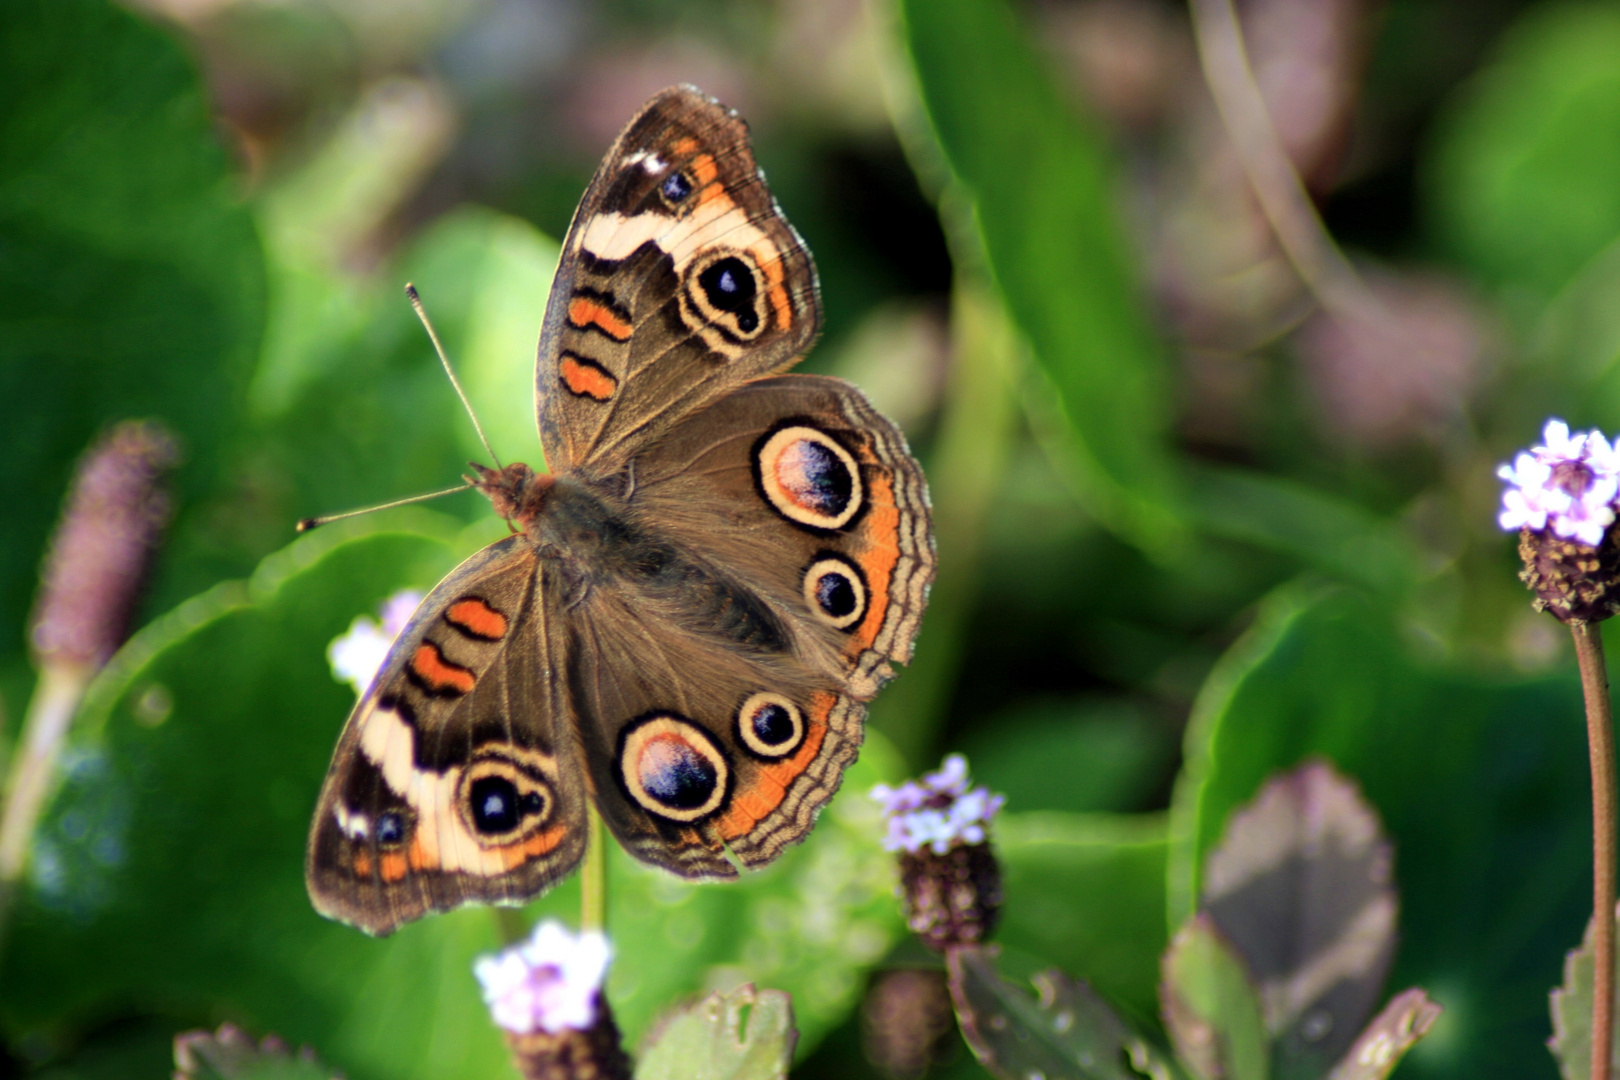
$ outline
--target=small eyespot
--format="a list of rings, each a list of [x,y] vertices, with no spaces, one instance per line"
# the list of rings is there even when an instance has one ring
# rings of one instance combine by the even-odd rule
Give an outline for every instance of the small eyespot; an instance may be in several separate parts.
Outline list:
[[[661,193],[665,200],[672,204],[680,203],[692,193],[692,184],[683,173],[677,171],[672,173],[663,180],[660,189]]]
[[[858,623],[865,614],[868,600],[864,579],[858,567],[843,556],[832,553],[823,553],[806,570],[803,580],[803,593],[807,605],[818,620],[836,629],[847,629]]]
[[[376,823],[376,839],[379,844],[395,844],[403,841],[405,834],[405,824],[403,818],[398,812],[388,811],[379,816]]]
[[[694,724],[670,713],[657,713],[632,724],[621,737],[620,777],[632,797],[645,809],[661,817],[678,822],[693,822],[712,813],[725,801],[729,784],[729,765],[710,735]]]
[[[803,742],[805,727],[801,710],[789,699],[779,694],[763,691],[752,695],[744,701],[737,714],[739,738],[748,749],[760,756],[768,758],[784,757],[794,752]]]

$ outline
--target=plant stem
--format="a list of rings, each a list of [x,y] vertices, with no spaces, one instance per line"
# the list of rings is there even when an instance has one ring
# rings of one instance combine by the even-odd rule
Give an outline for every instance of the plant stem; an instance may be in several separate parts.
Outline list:
[[[589,821],[586,853],[581,872],[581,930],[606,931],[607,854],[605,830],[599,814],[593,806],[588,812]]]
[[[1614,1004],[1614,943],[1616,892],[1616,774],[1612,712],[1599,624],[1571,624],[1585,700],[1593,791],[1594,839],[1593,988],[1591,1080],[1610,1080],[1613,1042]]]
[[[26,869],[34,830],[50,789],[60,748],[74,714],[95,669],[84,664],[64,663],[43,665],[19,738],[6,785],[4,810],[0,814],[0,934],[3,934],[15,888]]]

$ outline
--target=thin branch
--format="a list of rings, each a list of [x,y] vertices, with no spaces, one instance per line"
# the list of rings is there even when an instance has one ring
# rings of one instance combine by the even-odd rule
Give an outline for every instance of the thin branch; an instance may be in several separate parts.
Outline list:
[[[1585,701],[1592,775],[1594,831],[1593,978],[1591,1063],[1590,1080],[1610,1080],[1613,1051],[1616,876],[1616,770],[1612,711],[1599,623],[1570,624],[1574,639]]]
[[[1251,69],[1238,17],[1231,0],[1192,0],[1190,7],[1201,63],[1215,103],[1255,196],[1284,253],[1304,283],[1330,315],[1338,318],[1374,315],[1380,306],[1325,228],[1274,127],[1261,90]]]

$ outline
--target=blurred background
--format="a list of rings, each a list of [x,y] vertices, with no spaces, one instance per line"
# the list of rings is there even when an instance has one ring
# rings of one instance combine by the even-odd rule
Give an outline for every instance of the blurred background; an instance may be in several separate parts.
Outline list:
[[[1394,840],[1403,929],[1390,988],[1422,984],[1448,1011],[1399,1076],[1554,1076],[1546,1001],[1590,904],[1588,787],[1575,671],[1563,628],[1528,607],[1511,541],[1496,528],[1497,468],[1556,414],[1579,426],[1620,426],[1620,4],[1561,0],[1248,0],[1237,5],[1249,65],[1222,60],[1220,4],[1196,0],[103,0],[11,0],[0,22],[0,400],[6,401],[0,502],[0,745],[14,747],[37,676],[28,633],[42,561],[80,454],[119,420],[156,420],[178,447],[168,526],[128,627],[138,634],[92,685],[60,756],[0,960],[1,1075],[161,1077],[174,1032],[227,1020],[315,1047],[354,1078],[507,1075],[466,964],[501,933],[486,911],[430,919],[380,943],[320,921],[302,896],[301,851],[310,808],[352,694],[326,670],[326,643],[400,586],[422,587],[504,528],[473,493],[322,530],[294,543],[293,521],[453,484],[479,446],[400,291],[415,281],[502,459],[540,462],[531,401],[533,348],[559,241],[601,154],[649,94],[693,82],[748,118],[760,164],[820,268],[826,332],[803,369],[852,378],[907,432],[933,490],[941,570],[914,663],[874,706],[870,745],[810,843],[748,885],[690,887],[614,863],[613,910],[653,912],[621,932],[612,995],[632,1038],[679,995],[748,980],[792,990],[804,1034],[796,1076],[976,1075],[956,1038],[891,1037],[896,1024],[930,1031],[929,957],[903,940],[865,790],[965,751],[977,778],[1007,795],[1008,953],[1087,977],[1153,1032],[1158,951],[1196,900],[1197,869],[1226,817],[1273,770],[1322,754],[1359,782]],[[576,910],[571,884],[530,912]]]

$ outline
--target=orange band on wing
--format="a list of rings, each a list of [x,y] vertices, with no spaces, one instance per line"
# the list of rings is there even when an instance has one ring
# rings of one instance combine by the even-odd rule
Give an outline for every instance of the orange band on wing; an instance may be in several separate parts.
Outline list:
[[[458,601],[450,606],[445,615],[446,620],[469,635],[489,641],[498,641],[506,635],[509,623],[504,615],[479,598],[469,597]]]
[[[408,868],[407,856],[401,852],[390,852],[381,856],[380,861],[381,878],[386,882],[396,882],[403,879],[406,875]]]
[[[870,510],[863,531],[868,535],[867,547],[857,558],[868,587],[868,610],[862,621],[852,634],[846,653],[853,658],[872,646],[882,626],[889,602],[891,577],[900,555],[899,538],[900,513],[894,502],[893,476],[885,471],[875,473],[869,481]]]
[[[559,845],[568,832],[567,825],[560,824],[550,829],[538,833],[521,842],[494,849],[495,853],[500,856],[506,870],[510,870],[522,865],[530,859],[549,853]]]
[[[818,754],[827,732],[826,718],[836,700],[834,694],[817,693],[812,700],[812,712],[803,745],[791,757],[760,769],[745,787],[740,787],[734,795],[731,806],[718,823],[721,836],[728,841],[746,835],[762,820],[775,811],[786,797],[789,785],[805,770]]]
[[[477,678],[467,669],[446,660],[437,646],[431,642],[424,642],[417,649],[409,663],[409,668],[425,685],[429,692],[463,694],[472,691]]]
[[[559,362],[559,373],[562,381],[569,391],[577,396],[589,397],[598,401],[608,401],[617,390],[618,380],[598,364],[585,361],[565,353]]]
[[[372,876],[373,866],[370,854],[364,849],[355,850],[352,862],[352,867],[356,876],[362,878],[368,878]]]
[[[621,342],[629,339],[633,330],[632,326],[603,303],[582,295],[573,299],[569,305],[568,321],[578,328],[596,327],[613,339]]]

